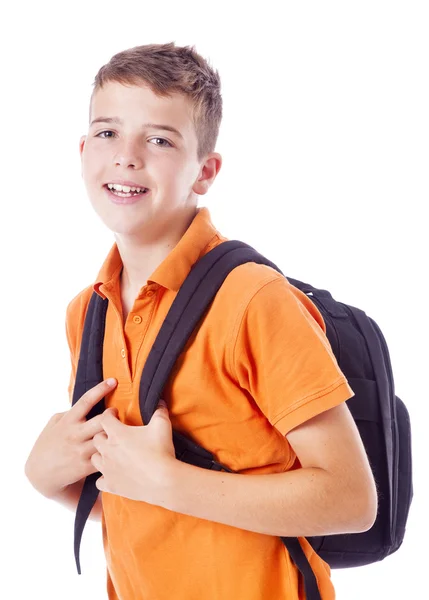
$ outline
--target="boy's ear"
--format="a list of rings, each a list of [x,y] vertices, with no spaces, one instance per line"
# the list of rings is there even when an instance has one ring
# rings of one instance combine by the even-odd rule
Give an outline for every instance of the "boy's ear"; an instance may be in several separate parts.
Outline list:
[[[84,135],[82,136],[81,137],[79,143],[79,149],[81,160],[81,175],[83,178],[83,174],[82,155],[86,139],[86,136]]]
[[[84,146],[86,140],[86,136],[84,135],[80,137],[79,146],[80,155],[82,156],[82,154]]]
[[[218,153],[210,153],[205,160],[200,172],[198,179],[195,182],[192,189],[196,194],[201,195],[206,194],[213,183],[222,165],[222,156]]]

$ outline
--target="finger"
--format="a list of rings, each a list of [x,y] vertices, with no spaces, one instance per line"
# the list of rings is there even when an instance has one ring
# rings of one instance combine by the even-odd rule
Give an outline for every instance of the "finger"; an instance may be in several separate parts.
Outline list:
[[[165,418],[169,420],[170,420],[169,414],[168,407],[166,403],[163,399],[161,399],[158,404],[157,408],[154,413],[154,417],[155,415],[158,417]]]
[[[98,470],[96,471],[102,472],[103,466],[103,460],[101,455],[97,452],[95,452],[91,457],[91,462],[93,466]]]
[[[110,378],[98,384],[89,390],[84,394],[81,397],[69,411],[69,413],[74,419],[79,420],[83,419],[97,403],[117,385],[116,379]]]
[[[167,423],[170,428],[172,427],[169,413],[167,405],[164,400],[160,400],[151,420],[148,426],[152,425],[156,427],[156,423],[161,423],[162,428],[162,422]]]
[[[89,462],[93,454],[97,452],[97,450],[94,445],[93,441],[92,439],[83,443],[81,447],[81,451],[80,455],[82,459]]]
[[[101,424],[104,431],[109,435],[119,433],[120,429],[125,425],[110,411],[105,411],[102,416],[101,420]]]
[[[108,437],[104,431],[103,432],[97,433],[94,437],[92,441],[93,441],[94,448],[101,454],[103,454],[103,450],[108,439]]]
[[[59,422],[65,414],[66,414],[70,411],[65,411],[65,412],[53,414],[48,423],[48,424],[53,425]]]
[[[98,433],[104,431],[101,421],[102,421],[104,415],[109,411],[116,419],[118,415],[118,410],[115,408],[109,408],[100,415],[92,418],[85,422],[82,427],[82,439],[85,440],[91,439]]]
[[[96,481],[95,484],[97,488],[101,491],[105,491],[105,483],[104,476],[100,476]]]
[[[105,409],[107,410],[103,412],[111,412],[117,419],[119,413],[118,408],[114,407],[109,407],[111,408]]]

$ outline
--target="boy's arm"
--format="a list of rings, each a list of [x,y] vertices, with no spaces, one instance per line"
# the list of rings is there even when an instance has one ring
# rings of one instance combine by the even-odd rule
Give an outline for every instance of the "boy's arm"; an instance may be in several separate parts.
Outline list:
[[[377,494],[374,480],[359,433],[347,407],[344,403],[315,416],[286,435],[301,464],[302,468],[283,473],[262,475],[239,475],[205,470],[177,461],[171,464],[166,483],[167,495],[166,508],[185,514],[264,534],[291,537],[325,535],[366,531],[373,525],[377,512]]]
[[[229,373],[239,386],[253,397],[269,422],[285,435],[300,464],[298,468],[282,473],[258,475],[238,475],[204,470],[181,463],[172,464],[170,507],[179,512],[265,534],[289,537],[312,536],[364,531],[372,527],[377,511],[377,497],[375,484],[364,447],[356,425],[345,402],[353,393],[339,367],[326,336],[322,315],[307,296],[289,284],[285,278],[276,276],[254,294],[231,332],[229,359]]]
[[[83,479],[66,487],[61,493],[56,496],[51,498],[68,508],[75,513],[77,506],[84,481]],[[97,498],[96,502],[89,516],[90,519],[96,521],[101,521],[102,508],[101,493],[100,493]]]

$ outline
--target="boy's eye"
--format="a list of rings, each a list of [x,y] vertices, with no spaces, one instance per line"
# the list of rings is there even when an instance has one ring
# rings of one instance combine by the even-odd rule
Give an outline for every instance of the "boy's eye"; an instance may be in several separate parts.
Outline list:
[[[96,135],[96,137],[100,137],[100,136],[104,139],[108,139],[102,134],[110,133],[114,134],[113,133],[112,131],[106,130],[107,131],[103,131]]]
[[[156,144],[154,145],[162,146],[160,147],[165,146],[166,143],[169,146],[171,146],[170,142],[169,142],[163,138],[157,137],[155,138],[151,138],[153,139],[149,141],[156,140],[158,140],[162,142],[164,142],[164,144]]]
[[[110,139],[115,135],[113,131],[109,130],[104,130],[96,135],[96,137],[100,137],[103,139]],[[169,141],[163,138],[157,137],[155,137],[148,141],[152,141],[154,140],[162,142],[163,143],[157,143],[154,145],[157,145],[161,147],[170,147],[172,146]],[[103,134],[112,134],[112,136],[108,136]]]

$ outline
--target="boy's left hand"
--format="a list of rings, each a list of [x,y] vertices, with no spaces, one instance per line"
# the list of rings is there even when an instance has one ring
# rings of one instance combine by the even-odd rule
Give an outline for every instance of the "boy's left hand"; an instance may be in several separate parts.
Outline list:
[[[132,499],[162,506],[167,504],[165,484],[168,476],[170,465],[176,460],[174,447],[172,439],[172,428],[166,403],[161,400],[148,425],[144,426],[129,426],[122,423],[110,412],[105,413],[101,422],[104,432],[97,433],[92,440],[97,452],[91,456],[91,461],[95,468],[103,474],[96,480],[96,486],[99,490]]]

